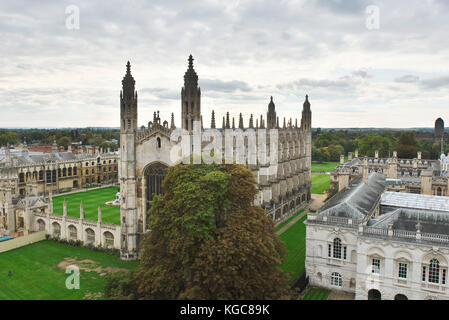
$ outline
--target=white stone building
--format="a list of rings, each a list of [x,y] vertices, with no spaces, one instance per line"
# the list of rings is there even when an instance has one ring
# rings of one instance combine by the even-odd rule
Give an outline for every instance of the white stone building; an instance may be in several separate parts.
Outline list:
[[[335,196],[316,214],[309,214],[307,221],[306,258],[306,271],[311,285],[354,293],[357,300],[376,299],[398,300],[405,299],[415,300],[428,299],[449,299],[449,291],[447,279],[449,256],[449,197],[392,192],[385,192],[386,187],[385,176],[378,173],[370,173],[352,180],[349,186]]]

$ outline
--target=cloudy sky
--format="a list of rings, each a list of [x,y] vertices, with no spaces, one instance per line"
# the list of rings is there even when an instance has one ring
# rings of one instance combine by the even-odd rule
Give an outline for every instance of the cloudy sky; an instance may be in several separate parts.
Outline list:
[[[153,111],[160,110],[162,119],[168,119],[173,111],[178,127],[180,123],[180,94],[189,53],[193,54],[202,92],[202,110],[205,126],[209,127],[211,110],[215,109],[218,125],[227,110],[236,118],[241,111],[247,124],[250,113],[266,115],[269,97],[273,95],[279,117],[299,118],[305,94],[309,94],[313,113],[313,127],[432,127],[437,116],[449,122],[449,0],[303,0],[281,1],[277,0],[177,1],[172,0],[128,1],[17,1],[0,1],[0,127],[60,127],[119,126],[119,97],[126,61],[130,60],[139,96],[139,126],[152,120]],[[79,29],[76,24],[76,10],[79,10]],[[379,17],[376,21],[376,11],[369,5],[379,9]]]

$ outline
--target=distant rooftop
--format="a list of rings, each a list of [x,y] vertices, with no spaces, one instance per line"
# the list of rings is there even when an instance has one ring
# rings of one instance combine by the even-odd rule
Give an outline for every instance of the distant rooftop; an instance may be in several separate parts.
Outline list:
[[[416,209],[438,211],[444,211],[449,212],[449,197],[443,196],[437,196],[418,194],[407,193],[391,192],[385,192],[381,198],[381,205],[385,206]]]

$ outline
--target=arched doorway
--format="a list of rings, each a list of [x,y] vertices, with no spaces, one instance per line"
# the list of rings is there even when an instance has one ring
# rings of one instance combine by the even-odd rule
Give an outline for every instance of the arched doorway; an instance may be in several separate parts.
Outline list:
[[[163,192],[162,187],[162,182],[166,174],[167,166],[161,163],[157,162],[157,163],[152,164],[146,168],[144,175],[145,175],[146,187],[146,204],[147,202],[146,210],[150,209],[151,205],[151,201],[154,199],[154,195],[158,195]]]
[[[378,290],[374,289],[372,289],[368,291],[368,300],[381,300],[381,294]]]
[[[406,296],[402,294],[397,294],[394,299],[395,300],[408,300],[407,296]]]

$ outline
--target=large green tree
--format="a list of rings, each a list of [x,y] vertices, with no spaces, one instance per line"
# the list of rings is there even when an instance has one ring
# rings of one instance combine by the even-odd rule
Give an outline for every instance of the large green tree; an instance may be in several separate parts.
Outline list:
[[[139,268],[125,280],[117,277],[110,279],[105,293],[110,296],[144,299],[290,299],[293,293],[289,285],[289,280],[279,267],[286,252],[283,244],[275,234],[273,223],[261,207],[253,204],[256,193],[254,176],[251,171],[240,165],[206,165],[178,165],[169,168],[163,183],[164,194],[154,198],[150,212],[150,232],[146,233],[141,243],[141,258]]]
[[[418,141],[417,141],[415,132],[406,132],[402,133],[397,142],[395,146],[395,148],[398,153],[398,157],[401,158],[405,158],[409,159],[417,157],[417,153],[420,149]]]
[[[363,156],[367,156],[372,157],[375,155],[375,150],[379,151],[381,157],[388,157],[391,150],[392,142],[390,139],[379,134],[367,134],[355,140],[357,141],[359,153]]]

